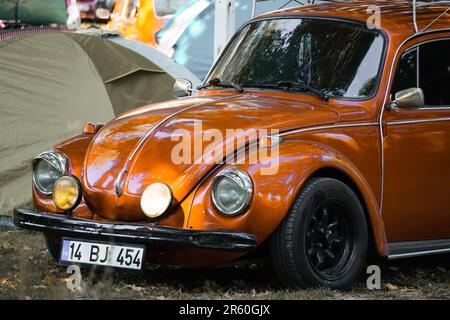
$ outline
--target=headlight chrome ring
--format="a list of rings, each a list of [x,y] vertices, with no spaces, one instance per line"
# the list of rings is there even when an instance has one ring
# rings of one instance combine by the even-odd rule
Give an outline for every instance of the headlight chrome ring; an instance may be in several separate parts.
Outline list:
[[[236,167],[231,167],[221,172],[213,179],[211,195],[214,206],[222,213],[228,216],[235,216],[242,213],[248,206],[252,200],[253,192],[253,183],[248,173]]]
[[[39,192],[45,195],[51,195],[53,190],[54,182],[66,173],[67,163],[65,156],[58,152],[53,150],[50,151],[47,151],[40,154],[32,160],[32,176],[33,184]]]

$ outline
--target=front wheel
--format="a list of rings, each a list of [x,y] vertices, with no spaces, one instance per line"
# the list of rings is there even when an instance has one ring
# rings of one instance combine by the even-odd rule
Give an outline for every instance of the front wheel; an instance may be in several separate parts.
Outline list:
[[[348,289],[357,279],[365,262],[367,252],[368,234],[367,224],[364,211],[358,198],[351,188],[337,180],[329,178],[312,178],[305,185],[293,204],[284,220],[272,236],[270,249],[272,263],[276,273],[281,281],[285,286],[298,288],[308,286],[317,287],[322,286],[334,289]]]

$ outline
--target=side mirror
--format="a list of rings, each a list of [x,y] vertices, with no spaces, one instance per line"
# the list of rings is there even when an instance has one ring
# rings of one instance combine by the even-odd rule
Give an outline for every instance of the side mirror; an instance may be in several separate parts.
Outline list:
[[[424,94],[422,88],[410,88],[397,92],[395,96],[395,100],[391,103],[391,107],[395,108],[406,109],[412,109],[419,108],[425,105]]]
[[[104,20],[108,20],[110,18],[111,14],[110,10],[105,8],[97,8],[95,12],[95,14],[98,19]]]
[[[173,93],[176,98],[180,98],[184,97],[189,96],[192,94],[192,89],[193,85],[190,80],[182,79],[177,79],[174,84],[174,86]]]

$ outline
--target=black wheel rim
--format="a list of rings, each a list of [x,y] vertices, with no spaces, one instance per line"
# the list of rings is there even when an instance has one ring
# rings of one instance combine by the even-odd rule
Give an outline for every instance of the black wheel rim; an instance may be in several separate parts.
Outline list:
[[[355,227],[349,215],[348,209],[344,205],[337,202],[325,201],[312,212],[307,226],[305,243],[306,247],[306,252],[311,266],[317,275],[326,280],[331,281],[337,280],[346,274],[351,267],[351,263],[355,256],[356,247],[355,236]]]

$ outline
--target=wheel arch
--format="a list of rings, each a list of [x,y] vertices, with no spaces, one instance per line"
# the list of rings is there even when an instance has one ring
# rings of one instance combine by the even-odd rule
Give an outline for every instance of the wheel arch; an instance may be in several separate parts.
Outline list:
[[[382,220],[374,217],[370,213],[367,201],[368,201],[364,195],[361,191],[358,185],[350,175],[343,170],[335,167],[322,167],[313,172],[306,180],[305,182],[312,178],[331,178],[339,181],[351,188],[358,198],[363,208],[366,217],[367,225],[369,233],[369,250],[376,250],[380,256],[385,256],[386,254],[385,250],[386,240],[379,233],[377,229],[382,222],[377,220]]]
[[[278,174],[273,178],[263,177],[264,181],[270,180],[274,183],[281,177],[290,183],[284,187],[285,201],[285,206],[290,207],[295,199],[304,187],[306,182],[311,178],[321,176],[323,177],[334,178],[344,183],[354,190],[360,200],[365,212],[371,234],[374,241],[376,252],[381,256],[387,256],[388,252],[384,223],[381,216],[379,204],[371,186],[365,177],[363,172],[344,154],[329,146],[315,142],[306,140],[287,140],[280,145],[279,154],[280,161]],[[284,219],[285,215],[280,220]]]
[[[285,218],[295,200],[311,177],[320,176],[338,179],[346,184],[355,191],[361,201],[367,215],[377,252],[382,256],[387,256],[387,247],[384,227],[376,197],[370,185],[364,175],[350,159],[340,152],[326,145],[306,140],[286,140],[279,145],[279,149],[262,161],[255,163],[246,162],[235,164],[228,164],[224,166],[237,166],[250,174],[254,185],[254,196],[251,204],[245,214],[231,219],[217,213],[212,204],[209,197],[213,179],[216,174],[212,174],[204,180],[196,191],[190,209],[188,226],[199,229],[224,227],[245,232],[256,234],[260,244],[266,241],[280,225]],[[269,162],[276,169],[269,174],[262,170],[269,168]],[[250,152],[257,152],[255,149]]]

